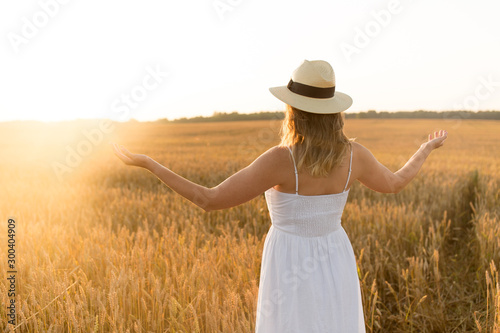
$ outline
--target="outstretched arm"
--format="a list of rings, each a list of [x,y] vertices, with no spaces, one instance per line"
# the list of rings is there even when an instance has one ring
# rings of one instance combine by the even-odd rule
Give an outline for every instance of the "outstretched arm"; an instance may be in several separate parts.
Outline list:
[[[166,185],[176,192],[206,211],[228,208],[239,205],[252,199],[280,182],[280,174],[278,171],[277,163],[279,163],[279,148],[273,147],[259,157],[251,164],[230,177],[216,187],[210,188],[194,183],[182,177],[145,155],[131,153],[122,146],[114,145],[114,149],[115,153],[125,164],[129,165],[142,167],[148,170],[155,175]]]
[[[403,189],[416,175],[431,152],[436,149],[442,146],[447,137],[447,132],[443,130],[430,135],[427,142],[423,143],[417,151],[400,170],[394,173],[379,162],[376,159],[368,149],[358,144],[358,148],[360,161],[357,179],[366,186],[376,191],[384,193],[397,193]]]

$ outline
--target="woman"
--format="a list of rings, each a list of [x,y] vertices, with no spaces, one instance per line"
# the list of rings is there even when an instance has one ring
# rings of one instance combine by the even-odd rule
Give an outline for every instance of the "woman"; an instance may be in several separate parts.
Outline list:
[[[447,136],[446,130],[437,132],[429,138],[401,169],[394,173],[378,162],[368,149],[357,143],[349,141],[343,132],[342,112],[351,106],[352,100],[348,95],[335,91],[335,78],[333,70],[327,62],[305,60],[293,73],[288,85],[269,89],[272,94],[287,104],[286,118],[283,123],[281,144],[268,150],[247,167],[236,173],[214,188],[208,188],[186,180],[145,155],[134,154],[115,144],[115,153],[125,164],[146,168],[172,189],[206,211],[223,209],[239,205],[265,192],[272,223],[266,238],[262,258],[258,300],[256,332],[364,332],[365,328],[359,283],[354,253],[340,220],[351,185],[356,180],[375,191],[386,193],[396,193],[403,189],[415,176],[432,150],[442,146]]]

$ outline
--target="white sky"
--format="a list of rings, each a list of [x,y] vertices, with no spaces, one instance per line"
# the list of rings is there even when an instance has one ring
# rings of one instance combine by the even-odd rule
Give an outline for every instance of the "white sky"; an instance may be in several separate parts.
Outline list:
[[[355,102],[349,111],[384,110],[500,110],[500,2],[496,0],[379,0],[310,1],[282,0],[205,0],[177,1],[84,0],[0,1],[0,92],[0,121],[29,119],[46,121],[85,118],[137,119],[146,120],[210,115],[215,111],[249,112],[283,110],[285,105],[269,93],[268,87],[287,84],[292,72],[304,59],[329,61],[336,72],[337,90],[350,94]],[[155,70],[169,73],[157,83],[147,73]],[[358,52],[347,55],[342,50],[347,44]],[[370,34],[364,41],[359,32],[368,30]],[[132,99],[127,105],[123,97],[132,94]],[[216,10],[216,4],[227,9],[223,13]],[[379,14],[379,23],[373,13],[391,13],[390,15]]]

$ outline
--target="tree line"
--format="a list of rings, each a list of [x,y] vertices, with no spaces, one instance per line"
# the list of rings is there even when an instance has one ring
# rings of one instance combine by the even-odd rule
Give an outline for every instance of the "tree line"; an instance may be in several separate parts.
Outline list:
[[[477,119],[500,120],[500,111],[444,111],[440,112],[434,111],[406,111],[390,112],[384,111],[378,112],[370,109],[370,111],[354,113],[345,113],[345,118],[350,119],[446,119],[455,120],[460,119],[464,120],[471,119]],[[212,116],[200,116],[189,118],[185,117],[171,120],[165,118],[157,120],[157,122],[180,123],[214,122],[235,121],[262,120],[279,120],[284,118],[284,111],[248,113],[239,113],[235,111],[230,113],[222,112],[214,112]]]

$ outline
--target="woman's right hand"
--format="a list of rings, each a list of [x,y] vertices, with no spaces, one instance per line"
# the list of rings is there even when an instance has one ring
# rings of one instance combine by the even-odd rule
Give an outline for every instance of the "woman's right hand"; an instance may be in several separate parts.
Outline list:
[[[427,142],[423,143],[416,153],[411,157],[401,169],[394,173],[378,161],[368,149],[357,143],[352,143],[356,149],[354,150],[356,158],[351,178],[356,179],[369,188],[378,192],[385,193],[397,193],[403,189],[416,175],[431,152],[433,150],[442,146],[447,137],[447,133],[444,129],[430,134]]]
[[[432,150],[441,147],[444,143],[447,137],[447,131],[445,130],[442,130],[429,134],[428,139],[428,141],[424,144],[430,146]]]

